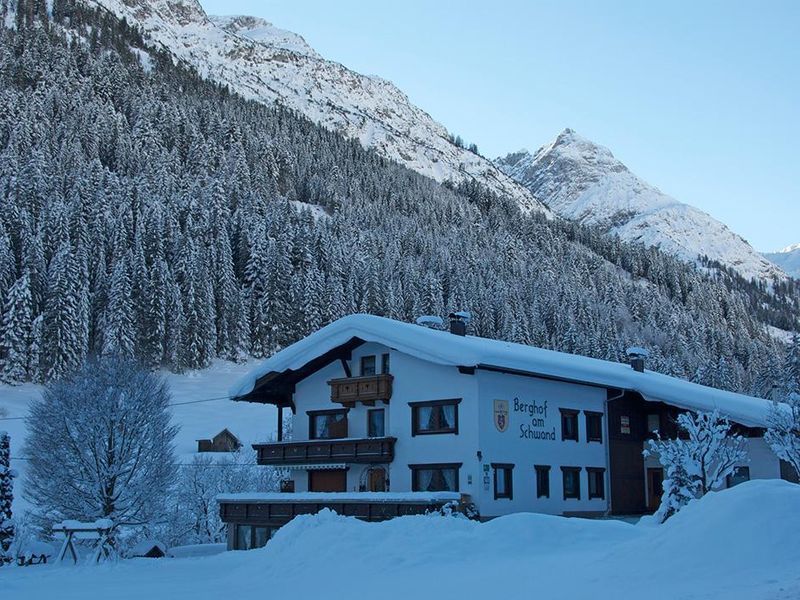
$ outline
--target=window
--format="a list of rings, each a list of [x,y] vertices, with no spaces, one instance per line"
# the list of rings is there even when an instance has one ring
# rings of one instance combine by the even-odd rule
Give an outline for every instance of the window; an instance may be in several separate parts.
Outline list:
[[[741,467],[736,467],[733,473],[727,476],[727,487],[730,488],[735,486],[739,484],[750,480],[750,469],[746,465]]]
[[[309,411],[309,439],[333,439],[346,438],[348,433],[347,420],[347,410],[329,410],[325,411]]]
[[[494,499],[506,498],[510,499],[513,498],[513,464],[503,464],[491,463],[494,470]]]
[[[602,413],[586,411],[584,411],[586,420],[587,442],[597,441],[598,442],[602,442]]]
[[[390,355],[391,354],[387,353],[382,354],[381,367],[381,374],[390,374]]]
[[[412,491],[419,492],[424,492],[447,491],[457,492],[459,487],[459,480],[458,476],[461,463],[444,464],[409,465],[412,471]]]
[[[605,499],[604,488],[604,477],[605,469],[601,468],[587,468],[588,478],[588,495],[589,499],[597,498],[601,499]]]
[[[458,406],[460,399],[409,403],[412,409],[412,435],[458,433]]]
[[[569,409],[560,409],[562,425],[562,440],[571,440],[578,441],[578,411]]]
[[[368,437],[385,437],[385,413],[384,409],[372,409],[367,411],[368,423]]]
[[[376,374],[376,357],[372,355],[361,357],[360,368],[360,376],[372,376]]]
[[[561,467],[563,484],[563,493],[564,499],[580,499],[580,467]]]
[[[236,524],[236,535],[235,546],[237,550],[248,550],[252,548],[252,527],[249,525]]]
[[[537,465],[535,466],[536,476],[536,490],[537,498],[542,498],[540,497],[549,498],[550,496],[550,466]]]
[[[660,414],[647,414],[647,429],[648,433],[655,433],[661,430],[660,418]]]
[[[234,548],[237,550],[247,550],[264,547],[274,533],[274,528],[260,526],[256,526],[237,524],[235,528],[235,533]]]

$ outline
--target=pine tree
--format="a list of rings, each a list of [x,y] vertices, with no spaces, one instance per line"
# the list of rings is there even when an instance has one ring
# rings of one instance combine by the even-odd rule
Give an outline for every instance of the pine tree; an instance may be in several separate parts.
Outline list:
[[[2,324],[2,337],[0,337],[0,350],[2,358],[2,372],[0,376],[5,383],[16,384],[24,382],[28,379],[28,368],[30,361],[30,348],[33,323],[31,310],[32,306],[28,275],[26,273],[14,283],[9,292],[6,300]]]
[[[4,431],[0,431],[0,566],[5,562],[9,561],[13,558],[9,555],[9,549],[14,537],[14,526],[12,522],[13,484],[14,473],[11,469],[10,460],[10,436]]]
[[[118,355],[122,357],[133,357],[134,355],[136,341],[133,303],[131,298],[132,290],[131,280],[127,260],[123,257],[118,260],[114,266],[109,293],[108,304],[104,321],[103,346],[103,355]]]
[[[57,379],[77,369],[83,360],[81,353],[81,333],[82,327],[79,321],[79,296],[77,288],[77,275],[73,257],[68,243],[63,242],[49,264],[42,337],[42,342],[46,341],[41,350],[40,363],[43,362],[43,375],[48,380]]]

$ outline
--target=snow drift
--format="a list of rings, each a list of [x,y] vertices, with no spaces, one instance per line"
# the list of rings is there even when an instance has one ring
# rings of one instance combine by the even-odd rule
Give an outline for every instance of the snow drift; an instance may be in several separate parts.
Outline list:
[[[31,600],[52,597],[57,590],[60,598],[102,597],[123,599],[220,597],[255,598],[338,598],[379,597],[383,599],[510,598],[545,597],[549,600],[591,598],[638,599],[717,598],[750,600],[800,597],[800,486],[784,482],[760,480],[710,495],[693,503],[663,526],[632,525],[616,521],[595,521],[530,514],[511,515],[482,524],[462,519],[431,516],[405,517],[374,525],[326,512],[294,519],[263,549],[195,559],[150,561],[138,560],[92,568],[27,568],[4,572],[4,597]]]

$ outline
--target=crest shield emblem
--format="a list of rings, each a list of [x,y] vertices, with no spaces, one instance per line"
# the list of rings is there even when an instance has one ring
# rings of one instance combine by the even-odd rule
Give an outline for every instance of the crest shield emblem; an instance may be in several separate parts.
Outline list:
[[[509,423],[509,404],[507,400],[503,400],[495,399],[493,409],[494,423],[497,430],[502,433],[508,429]]]

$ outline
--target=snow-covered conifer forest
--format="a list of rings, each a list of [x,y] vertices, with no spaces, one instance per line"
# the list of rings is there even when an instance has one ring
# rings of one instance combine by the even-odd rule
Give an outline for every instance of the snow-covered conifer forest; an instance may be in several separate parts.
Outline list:
[[[704,272],[654,250],[622,243],[590,228],[521,213],[513,202],[490,195],[477,185],[441,186],[287,111],[242,100],[144,47],[138,34],[116,20],[68,0],[56,0],[51,19],[37,0],[22,0],[16,12],[6,0],[1,18],[17,26],[0,28],[0,299],[2,303],[2,376],[6,382],[47,381],[76,369],[88,355],[116,352],[178,371],[206,367],[214,357],[265,356],[339,316],[358,311],[404,319],[467,307],[474,313],[473,333],[616,360],[630,342],[653,348],[652,368],[719,387],[764,394],[770,385],[760,375],[782,349],[765,327],[791,328],[797,321],[797,289],[791,280],[772,288],[714,270]]]

